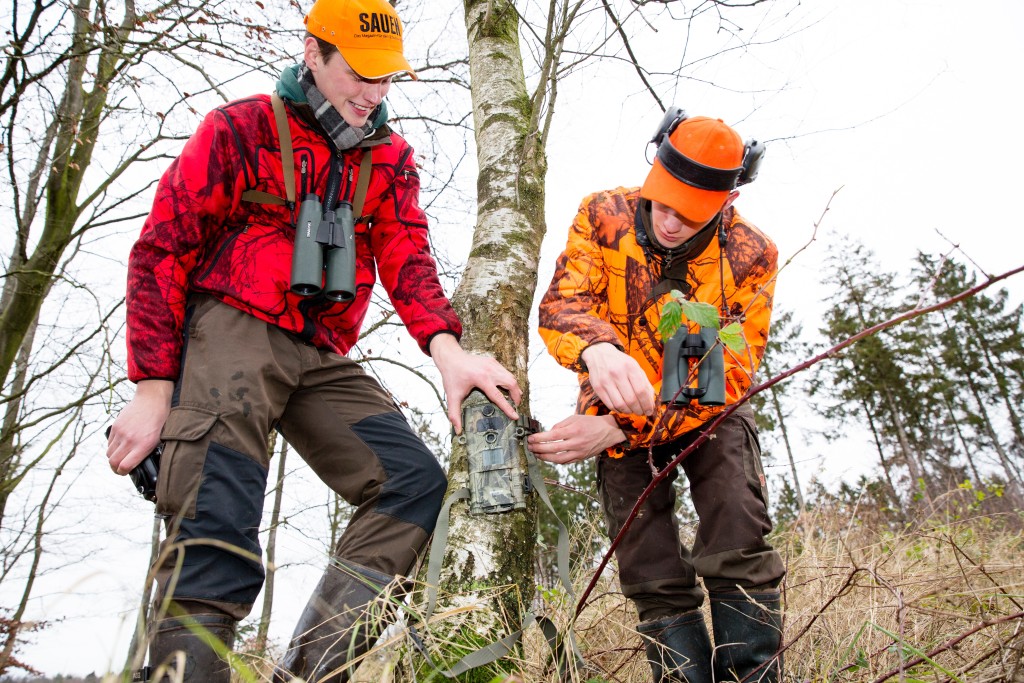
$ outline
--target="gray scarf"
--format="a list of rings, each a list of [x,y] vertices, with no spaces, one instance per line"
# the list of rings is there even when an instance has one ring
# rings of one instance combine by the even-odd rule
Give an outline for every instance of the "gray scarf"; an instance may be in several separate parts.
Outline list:
[[[334,143],[338,150],[345,150],[357,146],[373,129],[371,122],[373,115],[361,128],[355,128],[346,123],[340,114],[316,87],[312,72],[303,64],[300,69],[298,81],[317,120]]]

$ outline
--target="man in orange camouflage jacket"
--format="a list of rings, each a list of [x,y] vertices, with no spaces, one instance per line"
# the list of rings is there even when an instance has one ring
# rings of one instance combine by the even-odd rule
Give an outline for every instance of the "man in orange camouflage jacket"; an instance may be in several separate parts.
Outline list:
[[[663,342],[658,331],[662,308],[676,289],[691,301],[709,303],[719,310],[723,323],[740,322],[746,342],[744,351],[724,350],[726,405],[734,404],[748,389],[767,344],[778,251],[770,239],[735,211],[736,186],[753,179],[761,149],[757,143],[744,144],[738,134],[720,120],[687,116],[679,109],[670,111],[655,137],[659,152],[643,187],[594,193],[583,201],[539,311],[540,332],[550,352],[564,366],[579,373],[580,391],[576,414],[529,438],[532,451],[546,461],[565,464],[597,456],[597,477],[611,539],[618,535],[638,498],[653,478],[652,465],[662,471],[725,407],[661,404],[655,399],[661,388]],[[753,412],[746,404],[727,417],[713,435],[682,462],[700,524],[691,550],[681,544],[675,508],[675,467],[646,500],[616,550],[622,591],[635,603],[655,682],[668,681],[780,680],[781,611],[778,587],[786,571],[782,559],[764,538],[772,528]],[[705,597],[696,577],[700,576],[709,595],[715,646],[713,650],[700,608]]]

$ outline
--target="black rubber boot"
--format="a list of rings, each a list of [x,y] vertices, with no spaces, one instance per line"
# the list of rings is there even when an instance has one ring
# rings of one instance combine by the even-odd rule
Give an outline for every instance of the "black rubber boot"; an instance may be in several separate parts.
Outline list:
[[[233,647],[237,622],[226,615],[195,614],[174,618],[165,618],[153,623],[149,648],[150,669],[154,674],[162,663],[168,665],[168,675],[150,679],[156,681],[167,681],[176,680],[169,672],[176,670],[177,652],[183,652],[185,659],[184,671],[181,680],[186,683],[229,683],[231,672],[229,664],[210,646],[211,638],[220,641],[228,651]]]
[[[274,673],[274,683],[285,683],[298,676],[310,683],[344,683],[349,680],[355,667],[346,665],[368,652],[394,613],[392,601],[398,601],[405,589],[394,582],[394,577],[348,562],[336,560],[326,571],[299,619],[289,647]]]
[[[682,614],[639,624],[637,629],[646,642],[647,657],[652,669],[654,683],[680,682],[691,683],[711,683],[711,643],[702,613],[698,609]]]
[[[770,683],[777,683],[781,680],[783,661],[779,652],[781,645],[781,625],[780,594],[776,591],[740,593],[710,593],[710,600],[713,630],[715,642],[714,668],[715,682],[744,681]]]

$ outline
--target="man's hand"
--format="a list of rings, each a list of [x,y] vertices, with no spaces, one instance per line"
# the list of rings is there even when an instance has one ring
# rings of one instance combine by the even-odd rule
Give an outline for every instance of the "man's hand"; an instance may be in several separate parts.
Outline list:
[[[607,448],[623,441],[626,437],[612,416],[573,415],[556,424],[549,430],[533,434],[528,437],[529,448],[539,459],[558,464],[565,464],[583,460],[598,454]]]
[[[655,399],[653,387],[637,361],[611,344],[603,342],[587,347],[581,355],[587,367],[591,384],[597,396],[608,409],[621,413],[651,416],[655,410]]]
[[[167,380],[143,380],[138,383],[134,397],[116,418],[109,432],[107,455],[111,469],[117,474],[126,475],[154,449],[159,442],[161,431],[170,411],[170,406],[174,383]]]
[[[462,433],[462,402],[475,387],[480,390],[511,419],[518,419],[518,414],[502,393],[501,388],[508,391],[514,404],[518,404],[523,395],[514,375],[492,358],[471,354],[465,351],[453,335],[445,333],[436,335],[431,341],[429,349],[434,362],[441,374],[443,386],[448,406],[447,414],[457,434]]]

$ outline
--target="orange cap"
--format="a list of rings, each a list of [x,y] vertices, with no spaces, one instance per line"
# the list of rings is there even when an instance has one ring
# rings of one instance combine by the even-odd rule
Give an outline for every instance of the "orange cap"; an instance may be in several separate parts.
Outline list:
[[[742,165],[745,147],[739,135],[721,120],[704,117],[694,117],[683,120],[661,144],[669,144],[688,159],[701,165],[720,170],[738,170]],[[689,220],[700,223],[709,221],[721,210],[730,192],[702,189],[676,177],[667,170],[660,159],[656,157],[652,167],[641,189],[641,197],[667,205]]]
[[[317,0],[303,20],[310,34],[336,46],[349,66],[361,77],[371,79],[383,78],[405,72],[417,79],[416,75],[403,55],[403,26],[394,8],[385,0]]]

